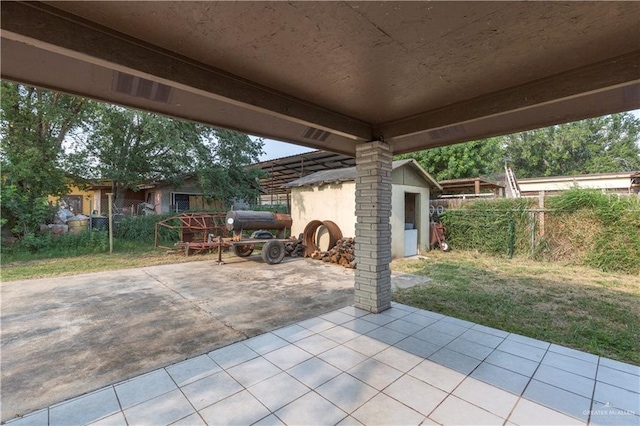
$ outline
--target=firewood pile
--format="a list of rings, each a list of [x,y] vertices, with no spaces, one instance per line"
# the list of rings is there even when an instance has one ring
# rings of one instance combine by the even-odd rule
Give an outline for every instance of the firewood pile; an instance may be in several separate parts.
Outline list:
[[[304,243],[303,238],[303,234],[300,234],[298,238],[293,237],[288,241],[284,243],[285,249],[285,255],[293,258],[300,257],[304,257],[306,249],[306,245]]]
[[[315,250],[310,257],[313,259],[321,260],[325,262],[339,264],[346,268],[356,268],[355,254],[355,238],[342,238],[336,241],[336,245],[328,251]]]

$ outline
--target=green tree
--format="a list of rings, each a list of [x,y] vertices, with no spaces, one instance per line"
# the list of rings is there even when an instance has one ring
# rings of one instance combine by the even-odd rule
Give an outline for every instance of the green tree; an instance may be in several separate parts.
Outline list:
[[[599,173],[638,170],[640,166],[640,147],[638,143],[640,132],[640,121],[629,113],[620,113],[504,136],[503,141],[504,154],[516,172],[517,176],[522,178],[527,177],[570,175],[589,173]]]
[[[204,151],[199,154],[200,163],[195,173],[199,179],[201,188],[210,197],[222,200],[229,204],[235,199],[250,201],[257,199],[260,190],[258,180],[264,173],[258,169],[248,169],[244,166],[257,162],[262,152],[263,143],[261,139],[255,140],[244,134],[232,131],[216,129],[212,137],[203,145]]]
[[[501,172],[503,156],[500,137],[441,147],[399,156],[398,158],[412,158],[417,160],[423,168],[427,171],[437,180],[442,180],[473,177],[497,173]]]
[[[85,99],[18,84],[2,81],[0,131],[2,142],[0,150],[0,158],[2,169],[2,189],[1,193],[2,225],[8,224],[14,232],[31,233],[43,221],[48,213],[47,204],[47,196],[52,195],[57,196],[64,195],[68,190],[69,181],[62,166],[65,139],[72,134],[82,129],[90,115],[93,103]]]
[[[437,180],[482,176],[503,173],[505,159],[519,178],[564,175],[569,175],[640,170],[640,120],[630,113],[620,113],[498,137],[432,149],[399,156],[398,158],[414,158]]]
[[[75,173],[90,178],[111,180],[116,205],[123,200],[127,188],[136,191],[140,183],[169,182],[178,185],[188,174],[198,177],[204,194],[211,198],[228,201],[235,197],[257,196],[257,184],[252,184],[254,172],[247,171],[242,167],[255,161],[262,152],[262,141],[251,139],[246,135],[185,121],[176,120],[159,115],[108,105],[102,105],[97,108],[93,126],[85,140],[75,146],[68,159],[74,166]]]

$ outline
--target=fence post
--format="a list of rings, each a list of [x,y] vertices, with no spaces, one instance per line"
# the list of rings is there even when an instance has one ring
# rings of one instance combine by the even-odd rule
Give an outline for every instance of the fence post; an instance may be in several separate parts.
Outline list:
[[[108,201],[108,211],[109,233],[109,252],[112,253],[113,251],[113,213],[112,215],[113,209],[113,200],[112,202],[113,193],[107,193]]]
[[[539,194],[539,204],[538,208],[540,209],[539,218],[539,235],[540,237],[544,237],[545,231],[545,210],[544,212],[545,206],[545,191],[540,191]]]
[[[530,209],[529,214],[531,233],[531,254],[533,257],[534,251],[535,253],[536,231],[536,218],[535,216],[536,212]]]
[[[514,253],[515,237],[515,222],[513,218],[511,218],[509,224],[509,255],[510,259],[513,258]]]

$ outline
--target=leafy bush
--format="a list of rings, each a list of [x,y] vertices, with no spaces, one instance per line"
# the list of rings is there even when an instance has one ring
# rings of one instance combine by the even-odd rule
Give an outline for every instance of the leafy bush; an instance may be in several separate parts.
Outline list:
[[[53,207],[48,204],[46,197],[33,198],[32,194],[21,190],[15,185],[3,183],[0,187],[0,206],[1,210],[0,221],[0,226],[4,227],[7,226],[13,233],[27,234],[31,233],[38,229],[39,224],[46,223],[53,213],[52,211]]]
[[[509,253],[511,240],[513,238],[515,243],[514,248],[515,253],[522,253],[526,251],[527,247],[526,241],[529,234],[528,227],[530,222],[528,212],[532,202],[525,199],[498,199],[494,200],[482,200],[471,203],[465,204],[459,209],[447,209],[440,219],[447,228],[447,239],[453,248],[465,250],[476,250],[487,253],[505,255]]]
[[[175,215],[173,214],[166,214],[164,215],[134,216],[127,216],[120,219],[114,226],[114,236],[121,239],[129,241],[141,241],[153,244],[155,240],[155,229],[157,223]],[[159,227],[159,239],[162,241],[179,241],[180,237],[180,231],[164,227]],[[178,226],[180,222],[176,221],[173,225]]]
[[[631,274],[636,274],[640,273],[640,232],[632,227],[616,226],[599,233],[595,238],[595,244],[585,253],[584,260],[586,264],[602,270],[606,272],[625,272]]]
[[[613,194],[606,194],[599,191],[575,188],[548,199],[547,206],[554,211],[547,222],[550,226],[550,233],[545,236],[545,250],[542,257],[547,257],[574,260],[607,272],[617,271],[632,274],[640,274],[640,200],[634,197],[620,196]],[[565,256],[558,256],[563,251],[569,254]]]
[[[548,210],[544,214],[545,237],[537,237],[538,222],[532,220],[531,207],[535,200],[515,199],[484,200],[466,204],[460,208],[447,210],[441,218],[447,229],[447,239],[453,248],[503,255],[509,252],[510,238],[514,238],[514,253],[543,260],[571,262],[596,268],[607,272],[640,273],[640,200],[634,197],[620,196],[599,191],[575,188],[548,198],[546,204]],[[531,234],[536,235],[535,248],[531,253]],[[513,222],[513,234],[510,227]]]
[[[83,232],[76,234],[68,233],[57,236],[53,236],[49,233],[43,235],[29,234],[24,235],[13,248],[13,252],[26,251],[33,253],[49,253],[62,256],[106,252],[109,248],[108,233],[105,231],[93,231],[89,232]]]

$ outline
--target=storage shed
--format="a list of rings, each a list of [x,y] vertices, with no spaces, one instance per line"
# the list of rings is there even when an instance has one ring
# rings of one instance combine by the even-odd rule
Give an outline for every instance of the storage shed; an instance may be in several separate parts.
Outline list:
[[[431,188],[443,189],[414,159],[392,161],[392,203],[391,230],[392,258],[412,256],[429,249],[429,201]],[[311,220],[331,220],[337,224],[346,238],[355,236],[356,213],[355,190],[356,167],[322,171],[300,178],[283,186],[291,188],[291,214],[293,221],[292,234],[297,236]]]

